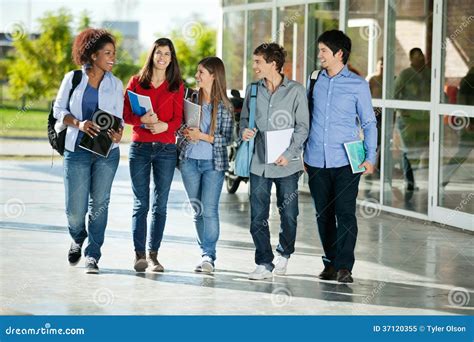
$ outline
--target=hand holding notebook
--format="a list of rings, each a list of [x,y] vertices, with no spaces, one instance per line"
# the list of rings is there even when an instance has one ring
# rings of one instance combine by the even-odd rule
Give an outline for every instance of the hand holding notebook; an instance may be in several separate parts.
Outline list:
[[[102,110],[98,110],[93,114],[92,121],[100,127],[100,132],[93,138],[86,134],[82,138],[79,147],[101,156],[103,157],[107,157],[112,147],[113,142],[108,133],[109,130],[112,129],[117,132],[121,126],[121,119],[109,113]]]

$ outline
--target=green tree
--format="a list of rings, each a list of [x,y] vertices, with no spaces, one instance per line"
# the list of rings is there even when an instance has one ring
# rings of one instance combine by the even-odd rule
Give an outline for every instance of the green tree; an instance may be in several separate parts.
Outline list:
[[[192,20],[181,26],[172,30],[169,36],[172,40],[175,47],[183,78],[187,86],[195,86],[195,81],[194,76],[196,72],[197,64],[203,57],[215,56],[216,52],[216,46],[217,34],[215,29],[211,28],[204,22],[195,18]]]
[[[39,20],[40,24],[40,36],[36,39],[32,39],[26,35],[16,40],[13,44],[16,50],[15,56],[8,69],[10,92],[14,99],[33,100],[45,97],[53,97],[65,73],[75,68],[71,58],[71,53],[73,34],[70,24],[72,20],[72,16],[64,9],[60,9],[57,14],[49,12]]]

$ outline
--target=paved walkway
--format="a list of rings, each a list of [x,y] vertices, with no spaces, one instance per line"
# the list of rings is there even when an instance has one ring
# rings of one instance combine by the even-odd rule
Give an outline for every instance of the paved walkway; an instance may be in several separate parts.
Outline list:
[[[315,213],[309,196],[301,195],[298,234],[295,253],[290,259],[287,277],[274,277],[273,281],[252,282],[247,279],[247,273],[253,269],[253,245],[249,232],[249,205],[246,185],[242,185],[236,195],[223,194],[221,201],[221,236],[218,246],[217,270],[214,276],[195,274],[192,269],[199,260],[199,250],[195,241],[195,233],[180,174],[176,172],[171,191],[167,226],[159,258],[167,271],[163,274],[144,273],[136,274],[133,270],[133,249],[130,230],[131,223],[132,199],[127,160],[122,158],[112,192],[109,220],[99,275],[85,275],[82,261],[77,267],[69,267],[66,256],[70,241],[65,225],[62,165],[59,159],[52,168],[48,160],[24,161],[2,160],[0,166],[2,217],[0,224],[0,269],[1,275],[0,314],[122,314],[140,315],[157,314],[312,314],[350,315],[391,314],[474,314],[473,270],[474,258],[474,235],[446,229],[434,225],[377,212],[370,214],[359,212],[359,237],[356,249],[355,282],[349,286],[316,278],[322,267],[321,259],[322,251],[315,224]],[[277,211],[273,205],[270,223],[273,247],[277,242],[279,226]]]

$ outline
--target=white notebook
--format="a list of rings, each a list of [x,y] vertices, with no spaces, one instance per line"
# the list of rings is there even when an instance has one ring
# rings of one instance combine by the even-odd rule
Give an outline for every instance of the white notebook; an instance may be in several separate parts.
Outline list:
[[[272,131],[266,131],[265,134],[266,156],[266,163],[269,164],[274,163],[287,149],[290,145],[292,136],[295,128],[289,128],[287,129],[278,130]]]

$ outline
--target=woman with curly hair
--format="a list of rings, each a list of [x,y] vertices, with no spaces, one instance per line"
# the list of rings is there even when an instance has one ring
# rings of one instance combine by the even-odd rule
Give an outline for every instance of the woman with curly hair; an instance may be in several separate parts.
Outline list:
[[[128,95],[125,95],[124,110],[124,121],[133,126],[132,141],[129,154],[129,163],[134,199],[132,219],[132,228],[135,254],[134,269],[138,272],[144,272],[150,264],[152,272],[163,272],[164,268],[158,260],[158,253],[161,243],[166,222],[168,197],[177,161],[176,140],[175,133],[182,123],[183,109],[184,87],[174,47],[172,41],[166,38],[161,38],[155,41],[149,53],[145,64],[139,73],[130,79],[127,89],[150,98],[152,105],[152,110],[142,116],[133,113]],[[150,206],[150,175],[152,175],[154,185],[152,198],[151,219],[147,243],[147,218]]]
[[[99,273],[98,267],[108,216],[108,208],[112,183],[119,163],[119,143],[122,136],[122,127],[117,131],[109,129],[108,134],[114,145],[106,158],[79,147],[82,137],[86,134],[93,138],[100,132],[99,126],[92,121],[93,114],[99,109],[122,119],[123,109],[123,83],[110,72],[115,63],[115,39],[111,34],[104,30],[90,28],[80,32],[73,43],[72,58],[76,64],[82,66],[82,70],[71,71],[64,76],[54,106],[54,117],[67,128],[64,157],[65,204],[69,232],[73,240],[69,249],[68,258],[70,265],[75,266],[80,260],[84,241],[88,237],[88,242],[84,252],[86,273]],[[73,91],[73,85],[79,76],[80,81]],[[86,230],[86,214],[88,219]]]

